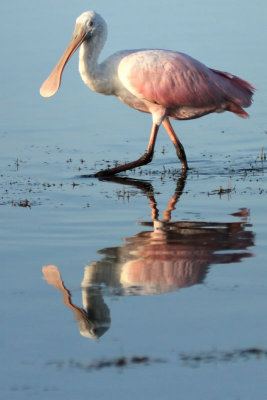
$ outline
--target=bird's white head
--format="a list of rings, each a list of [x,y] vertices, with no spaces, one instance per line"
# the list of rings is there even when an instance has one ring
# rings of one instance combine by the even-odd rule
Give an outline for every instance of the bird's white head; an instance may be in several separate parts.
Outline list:
[[[89,39],[95,36],[96,34],[99,35],[102,33],[105,34],[107,29],[105,20],[101,17],[102,16],[94,11],[87,11],[83,13],[76,19],[76,27],[77,25],[83,28],[86,33],[87,31],[87,39]]]
[[[42,85],[40,89],[40,94],[44,97],[51,97],[56,93],[60,86],[61,82],[61,78],[64,68],[71,57],[74,53],[84,41],[93,41],[97,38],[98,42],[102,45],[106,39],[107,33],[107,28],[106,23],[100,15],[94,11],[87,11],[82,14],[76,19],[76,23],[72,37],[70,42],[58,63],[52,72],[46,80]]]

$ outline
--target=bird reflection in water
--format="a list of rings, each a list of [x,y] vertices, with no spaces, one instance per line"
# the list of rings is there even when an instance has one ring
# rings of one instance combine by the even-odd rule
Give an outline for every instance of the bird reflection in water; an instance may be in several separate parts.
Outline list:
[[[159,214],[155,200],[153,187],[149,182],[119,178],[111,178],[109,181],[132,186],[141,190],[148,198],[152,212],[152,221],[139,223],[140,225],[152,228],[138,233],[132,237],[123,239],[124,243],[120,246],[98,250],[103,259],[85,267],[84,276],[82,283],[82,293],[83,309],[72,303],[71,294],[64,284],[59,271],[57,267],[53,265],[43,266],[43,273],[45,280],[62,292],[64,304],[71,309],[78,323],[80,333],[84,336],[91,338],[98,338],[104,334],[110,325],[110,311],[104,300],[104,296],[109,293],[116,295],[128,295],[133,294],[143,295],[164,293],[191,286],[203,282],[208,271],[209,266],[213,264],[224,264],[240,262],[245,258],[253,256],[249,248],[254,245],[254,233],[249,228],[248,220],[249,212],[246,208],[231,214],[240,220],[236,222],[171,221],[171,214],[183,191],[185,184],[186,176],[182,175],[178,181],[175,192],[163,214],[163,219],[159,220]]]

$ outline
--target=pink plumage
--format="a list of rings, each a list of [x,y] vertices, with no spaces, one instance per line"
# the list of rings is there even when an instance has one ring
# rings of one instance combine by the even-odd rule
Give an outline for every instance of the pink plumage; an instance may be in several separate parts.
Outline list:
[[[219,112],[227,110],[232,111],[242,116],[248,116],[240,107],[248,107],[251,103],[252,96],[254,91],[254,86],[243,80],[233,75],[223,72],[210,69],[200,62],[185,54],[171,51],[161,50],[146,50],[144,51],[135,52],[123,58],[119,67],[119,76],[126,88],[137,97],[159,105],[164,106],[167,110],[167,115],[177,119],[189,119],[198,117],[211,112]],[[120,70],[124,71],[120,75]]]
[[[249,117],[243,108],[249,107],[252,101],[252,97],[255,87],[241,78],[228,73],[209,68],[200,62],[185,54],[166,50],[126,50],[114,54],[98,65],[98,58],[107,37],[107,28],[104,19],[94,11],[88,11],[78,17],[71,41],[55,68],[40,89],[41,96],[48,97],[54,95],[60,87],[63,69],[72,55],[80,45],[79,68],[81,76],[85,84],[93,91],[107,95],[115,95],[124,103],[135,109],[152,114],[153,122],[150,138],[146,152],[138,160],[98,172],[95,176],[108,176],[147,164],[152,160],[157,136],[160,124],[164,126],[176,149],[177,155],[181,162],[183,171],[187,170],[188,166],[184,148],[175,133],[168,118],[181,119],[192,119],[214,112],[230,111],[244,118]]]

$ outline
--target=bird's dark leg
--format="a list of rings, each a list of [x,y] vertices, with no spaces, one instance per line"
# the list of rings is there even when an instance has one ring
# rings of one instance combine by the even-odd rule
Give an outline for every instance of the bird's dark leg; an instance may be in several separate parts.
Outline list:
[[[154,149],[158,131],[160,126],[154,123],[152,127],[151,133],[147,149],[145,153],[138,160],[121,165],[118,166],[113,168],[102,170],[96,173],[95,176],[98,177],[106,177],[114,175],[118,173],[148,164],[152,160],[154,152]]]
[[[168,134],[170,138],[176,149],[176,152],[179,159],[182,165],[182,170],[187,172],[188,168],[187,160],[184,148],[182,144],[179,140],[172,127],[168,118],[166,117],[162,123]]]

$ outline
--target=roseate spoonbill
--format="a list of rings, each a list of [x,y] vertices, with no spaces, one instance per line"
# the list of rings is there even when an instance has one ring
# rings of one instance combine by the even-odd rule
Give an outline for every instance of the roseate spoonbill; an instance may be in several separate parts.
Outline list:
[[[198,61],[183,53],[166,50],[147,49],[143,50],[126,50],[115,53],[98,65],[98,58],[107,38],[107,24],[97,12],[89,11],[80,15],[77,19],[72,38],[69,44],[57,65],[41,87],[40,94],[44,97],[49,97],[55,94],[59,88],[63,70],[67,62],[80,45],[79,62],[79,70],[83,81],[93,91],[107,95],[115,95],[124,103],[140,111],[152,114],[153,123],[147,150],[138,160],[98,172],[94,176],[108,176],[140,166],[147,164],[152,160],[159,126],[163,125],[175,147],[184,172],[188,169],[186,155],[183,147],[172,127],[168,117],[180,120],[197,118],[213,112],[230,111],[244,118],[249,117],[242,107],[249,107],[252,101],[252,97],[255,87],[242,79],[229,73],[211,69]]]

